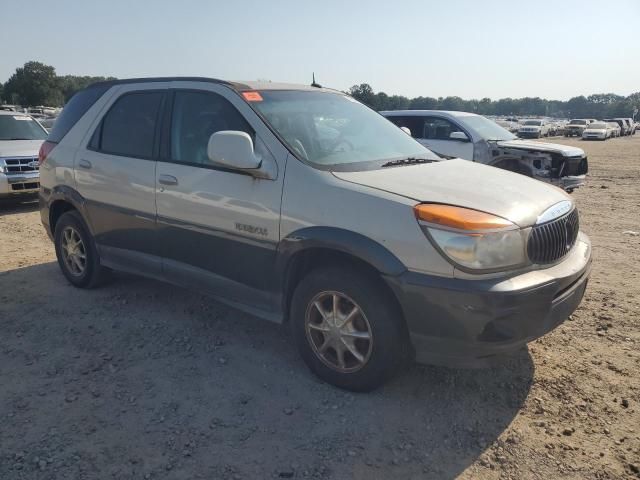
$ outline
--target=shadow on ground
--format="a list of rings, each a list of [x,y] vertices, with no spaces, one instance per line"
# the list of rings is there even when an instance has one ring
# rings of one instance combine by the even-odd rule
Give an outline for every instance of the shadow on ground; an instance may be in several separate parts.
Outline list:
[[[0,198],[0,217],[5,215],[26,213],[35,211],[39,209],[38,197],[34,196],[26,196],[28,197],[17,199],[10,198],[8,199],[4,199]]]
[[[0,478],[111,478],[227,478],[456,478],[505,430],[520,410],[532,384],[533,364],[526,350],[507,364],[487,370],[453,370],[431,367],[413,367],[391,384],[371,394],[351,394],[323,384],[310,374],[291,346],[284,328],[255,319],[205,297],[156,282],[122,275],[101,289],[86,291],[68,286],[54,262],[6,272],[0,276],[0,398],[4,415]]]

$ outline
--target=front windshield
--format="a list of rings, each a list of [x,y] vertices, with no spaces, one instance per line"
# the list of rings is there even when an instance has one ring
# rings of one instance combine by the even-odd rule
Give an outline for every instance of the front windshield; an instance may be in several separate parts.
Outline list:
[[[436,155],[423,146],[388,120],[350,97],[335,93],[315,91],[283,90],[265,90],[256,95],[244,95],[248,100],[295,153],[299,158],[320,166],[334,166],[355,163],[411,158],[440,159]]]
[[[605,129],[608,127],[603,123],[593,123],[589,125],[589,129]]]
[[[537,120],[528,120],[524,122],[524,125],[537,126],[541,126],[541,121]]]
[[[47,132],[32,118],[30,116],[16,114],[18,115],[0,115],[0,140],[44,140],[47,136]]]
[[[456,116],[456,119],[470,130],[475,131],[483,140],[513,140],[517,137],[504,128],[493,121],[485,117],[477,115]]]
[[[584,125],[586,124],[586,120],[571,120],[570,125]]]

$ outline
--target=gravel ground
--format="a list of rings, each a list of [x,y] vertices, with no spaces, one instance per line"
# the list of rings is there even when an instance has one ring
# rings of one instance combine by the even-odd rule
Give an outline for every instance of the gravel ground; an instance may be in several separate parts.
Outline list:
[[[122,275],[101,289],[86,292],[67,285],[55,262],[53,248],[40,224],[37,204],[2,204],[0,210],[0,479],[147,479],[362,478],[571,479],[640,478],[640,234],[640,212],[640,137],[593,142],[563,139],[550,140],[580,146],[589,153],[591,174],[588,186],[575,192],[584,227],[594,243],[594,269],[585,300],[569,321],[504,365],[487,370],[458,370],[415,366],[386,387],[370,394],[350,394],[320,383],[307,370],[289,342],[285,329],[256,319],[199,295],[148,280]]]

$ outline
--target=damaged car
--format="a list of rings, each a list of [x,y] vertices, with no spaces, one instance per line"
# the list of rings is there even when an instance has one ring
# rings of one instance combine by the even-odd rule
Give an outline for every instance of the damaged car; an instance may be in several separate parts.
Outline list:
[[[582,149],[575,147],[520,139],[499,125],[485,117],[476,114],[454,111],[399,110],[379,112],[384,116],[407,132],[426,147],[445,158],[460,158],[497,167],[522,174],[558,186],[569,192],[584,184],[588,168],[587,156]]]

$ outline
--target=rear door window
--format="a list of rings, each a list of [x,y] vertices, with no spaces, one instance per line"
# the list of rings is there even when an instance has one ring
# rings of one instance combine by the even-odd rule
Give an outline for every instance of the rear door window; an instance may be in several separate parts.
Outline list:
[[[91,146],[98,151],[110,154],[145,159],[151,159],[154,155],[154,145],[156,134],[156,128],[163,98],[165,93],[159,90],[136,92],[124,94],[115,102],[103,119],[99,128],[91,142]]]

